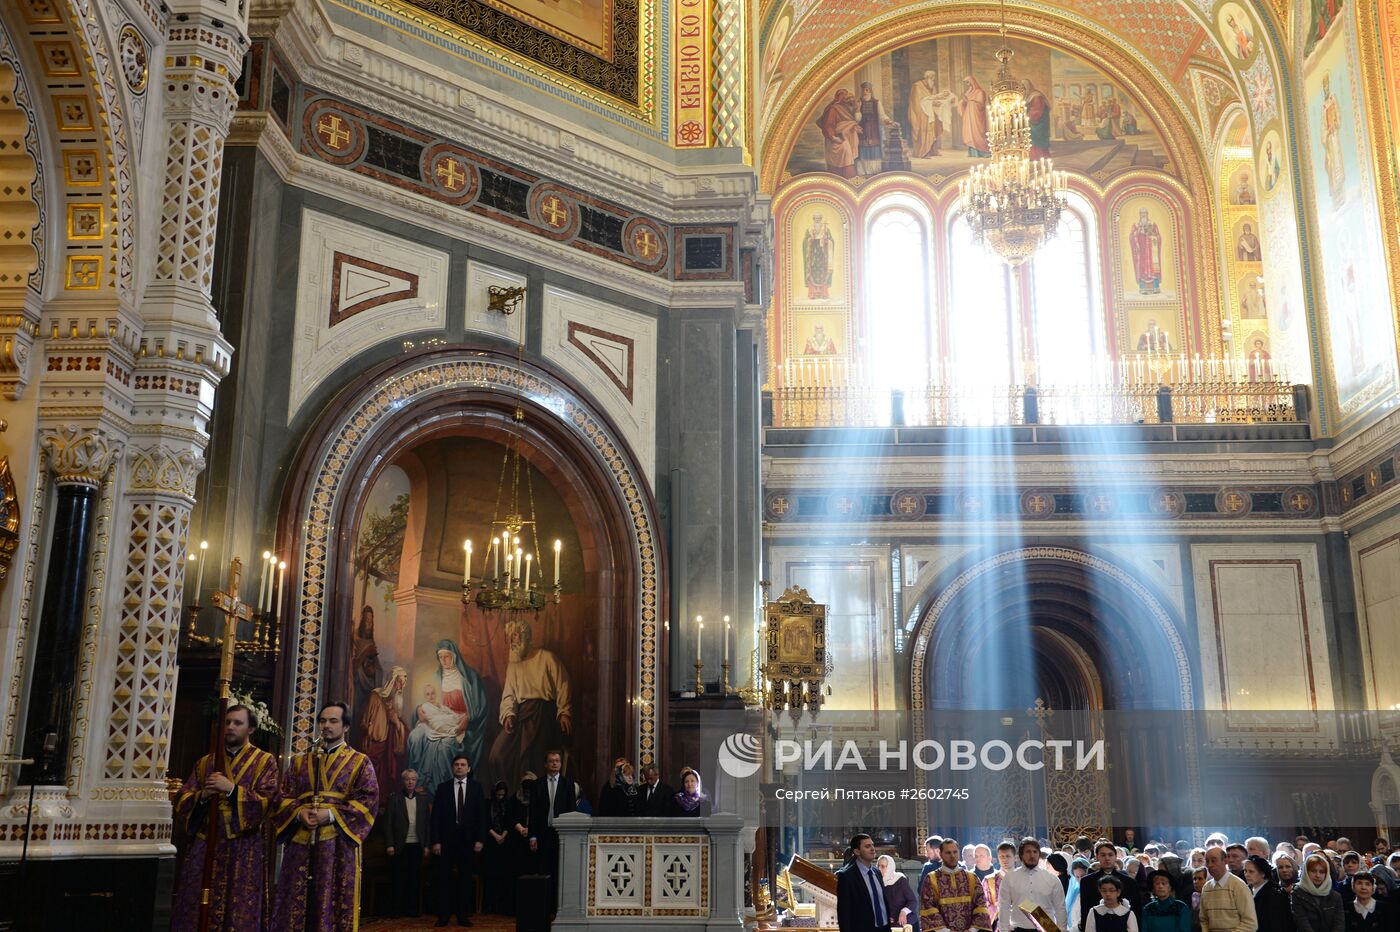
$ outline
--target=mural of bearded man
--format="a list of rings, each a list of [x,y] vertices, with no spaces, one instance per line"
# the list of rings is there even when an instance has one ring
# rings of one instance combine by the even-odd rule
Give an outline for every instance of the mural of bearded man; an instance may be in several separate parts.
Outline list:
[[[507,624],[506,633],[510,654],[499,711],[502,729],[493,743],[489,759],[489,772],[492,779],[505,781],[508,786],[516,786],[525,772],[544,773],[544,755],[551,749],[565,749],[564,767],[567,773],[570,765],[567,751],[572,730],[571,684],[568,670],[552,651],[533,646],[533,629],[527,621],[517,619]]]

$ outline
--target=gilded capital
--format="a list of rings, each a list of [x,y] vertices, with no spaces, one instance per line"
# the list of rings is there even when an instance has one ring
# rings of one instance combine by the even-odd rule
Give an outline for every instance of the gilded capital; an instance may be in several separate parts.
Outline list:
[[[40,441],[56,482],[61,485],[83,485],[98,486],[121,451],[123,441],[100,428],[88,428],[72,423],[40,428]]]

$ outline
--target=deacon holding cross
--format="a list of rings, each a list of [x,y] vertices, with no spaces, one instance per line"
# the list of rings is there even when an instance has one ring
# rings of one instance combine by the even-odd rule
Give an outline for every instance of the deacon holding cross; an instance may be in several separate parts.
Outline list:
[[[354,932],[358,928],[361,846],[373,827],[379,794],[375,771],[367,756],[346,745],[348,706],[342,702],[329,702],[318,712],[319,739],[311,751],[294,758],[283,779],[281,808],[274,820],[274,829],[284,848],[271,927],[274,932]]]
[[[224,616],[219,683],[219,714],[210,752],[199,760],[174,803],[176,817],[184,820],[192,841],[181,866],[172,922],[172,932],[260,932],[265,926],[267,872],[264,821],[278,804],[278,770],[275,757],[250,743],[259,721],[251,708],[242,702],[230,703],[230,692],[237,622],[251,619],[249,608],[239,597],[242,563],[236,558],[230,562],[228,591],[214,593],[214,605]]]
[[[208,841],[209,808],[217,809],[207,929],[217,932],[261,932],[265,922],[267,847],[263,829],[265,816],[275,807],[278,793],[278,768],[274,756],[250,743],[258,722],[255,714],[246,704],[229,705],[223,719],[224,765],[218,769],[213,752],[201,758],[183,785],[175,803],[175,817],[184,821],[192,841],[181,864],[171,927],[172,932],[195,932],[199,929]]]

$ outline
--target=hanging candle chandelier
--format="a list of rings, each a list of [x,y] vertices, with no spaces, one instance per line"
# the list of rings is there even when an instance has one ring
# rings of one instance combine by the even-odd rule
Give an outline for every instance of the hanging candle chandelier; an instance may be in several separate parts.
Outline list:
[[[480,576],[472,576],[474,546],[470,539],[464,541],[464,563],[462,598],[464,605],[475,604],[484,611],[541,611],[549,602],[560,603],[560,579],[561,539],[553,540],[552,585],[545,585],[545,556],[540,551],[531,469],[520,453],[520,428],[526,415],[518,401],[511,420],[515,428],[510,433],[501,467],[495,504]],[[525,498],[522,503],[522,472]],[[518,354],[523,358],[523,345]]]
[[[961,209],[977,241],[1014,268],[1029,259],[1040,246],[1055,235],[1064,202],[1062,195],[1067,188],[1066,173],[1055,171],[1050,157],[1032,158],[1031,124],[1027,109],[1026,84],[1011,76],[1010,63],[1015,52],[1006,45],[1005,5],[1003,0],[1001,34],[1003,45],[996,54],[1000,67],[988,108],[988,142],[991,154],[989,163],[974,166],[959,186]]]

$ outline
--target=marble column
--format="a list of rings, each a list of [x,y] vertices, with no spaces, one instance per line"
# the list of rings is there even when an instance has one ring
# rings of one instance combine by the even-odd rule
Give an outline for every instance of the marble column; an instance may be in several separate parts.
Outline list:
[[[69,424],[45,432],[41,442],[53,471],[57,491],[51,526],[52,534],[44,573],[45,585],[27,701],[27,731],[24,743],[25,755],[40,761],[23,772],[21,781],[60,785],[66,782],[84,622],[88,603],[88,588],[98,491],[120,446],[104,433]],[[41,752],[45,734],[51,732],[57,735],[56,751],[46,758]]]
[[[97,487],[83,483],[58,485],[42,607],[29,694],[27,700],[29,731],[24,744],[26,756],[41,761],[21,775],[25,783],[63,784],[67,763],[55,754],[46,759],[42,753],[43,736],[52,731],[57,737],[57,747],[67,747],[71,724],[86,593]]]

